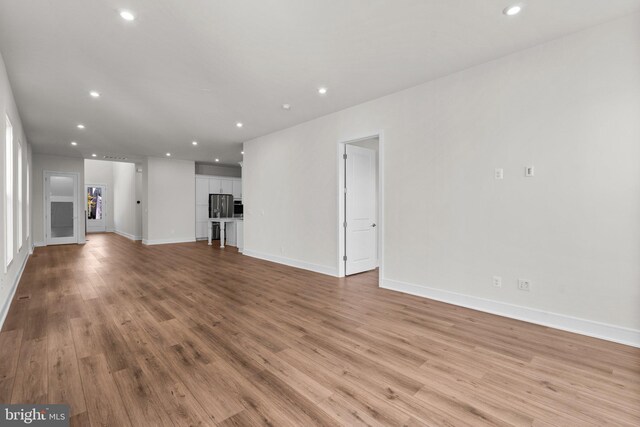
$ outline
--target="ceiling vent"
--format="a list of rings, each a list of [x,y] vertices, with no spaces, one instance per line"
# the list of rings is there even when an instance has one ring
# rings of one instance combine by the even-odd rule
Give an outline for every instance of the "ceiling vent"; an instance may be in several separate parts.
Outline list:
[[[123,161],[128,159],[126,157],[118,156],[117,156],[106,155],[102,157],[106,160]]]

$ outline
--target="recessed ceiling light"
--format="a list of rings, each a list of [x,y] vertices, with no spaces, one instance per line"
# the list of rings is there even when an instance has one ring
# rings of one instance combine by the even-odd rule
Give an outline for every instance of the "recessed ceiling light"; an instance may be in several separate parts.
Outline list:
[[[91,97],[95,98],[99,98],[100,97],[100,93],[96,91],[90,91],[89,93]]]
[[[243,123],[241,122],[237,122],[236,125],[236,127],[241,128],[243,127]]]
[[[169,153],[168,151],[166,154],[167,157],[170,157],[171,155],[170,151]]]
[[[282,105],[282,109],[286,110],[290,110],[291,109],[291,105],[287,103],[283,104]]]
[[[241,154],[244,155],[244,151],[241,151]]]
[[[135,15],[131,12],[127,10],[122,10],[121,12],[120,10],[120,15],[123,19],[127,21],[131,21],[135,20]]]
[[[90,156],[94,157],[97,157],[97,154],[94,153]]]
[[[77,127],[79,129],[85,129],[85,125],[81,124],[78,124]]]
[[[215,162],[219,162],[219,158],[215,158]]]
[[[199,145],[198,144],[198,142],[196,141],[192,141],[192,145],[195,146]]]
[[[70,143],[72,146],[76,146],[79,144],[77,142],[73,141]]]
[[[503,13],[508,16],[512,16],[516,15],[521,12],[522,8],[520,5],[514,5],[508,7],[503,10]]]
[[[321,95],[325,95],[327,92],[328,91],[326,87],[321,87],[318,89],[318,93]]]

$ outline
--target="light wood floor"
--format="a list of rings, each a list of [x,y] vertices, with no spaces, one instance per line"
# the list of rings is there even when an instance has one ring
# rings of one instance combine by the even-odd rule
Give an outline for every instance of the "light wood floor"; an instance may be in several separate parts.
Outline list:
[[[112,234],[90,235],[87,245],[37,248],[26,268],[0,336],[0,403],[70,403],[73,425],[154,426],[171,425],[300,426],[323,425],[450,425],[534,425],[539,426],[640,425],[640,350],[380,289],[374,272],[342,280],[240,256],[232,247],[223,250],[200,243],[146,247]]]

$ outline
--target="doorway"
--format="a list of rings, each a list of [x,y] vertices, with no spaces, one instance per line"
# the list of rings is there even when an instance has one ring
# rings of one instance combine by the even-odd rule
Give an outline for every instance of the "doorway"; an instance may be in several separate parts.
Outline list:
[[[44,172],[45,204],[45,242],[48,245],[63,244],[73,244],[78,243],[78,184],[79,178],[77,173]]]
[[[106,232],[106,220],[105,218],[107,214],[106,201],[107,196],[106,193],[107,189],[106,185],[101,185],[87,184],[85,193],[87,206],[86,210],[87,214],[87,232]]]
[[[345,142],[339,144],[340,156],[340,186],[339,207],[340,213],[339,252],[341,256],[339,260],[339,276],[351,275],[373,270],[381,266],[381,233],[382,227],[381,208],[381,200],[380,135],[375,135]]]

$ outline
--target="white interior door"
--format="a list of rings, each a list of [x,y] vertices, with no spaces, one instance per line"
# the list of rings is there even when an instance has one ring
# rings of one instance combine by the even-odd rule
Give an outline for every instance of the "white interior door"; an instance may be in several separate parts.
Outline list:
[[[354,274],[374,269],[377,265],[377,241],[376,219],[377,213],[376,198],[376,152],[370,149],[346,144],[345,149],[346,156],[345,163],[345,250],[346,257],[345,264],[345,271],[347,275]]]
[[[87,232],[106,232],[106,194],[107,188],[103,185],[86,185],[86,190],[85,192],[87,200]]]
[[[45,215],[46,229],[45,244],[69,244],[78,242],[78,222],[77,211],[78,189],[78,178],[76,174],[72,174],[52,172],[46,172],[44,177],[45,181],[45,203],[46,211]]]

